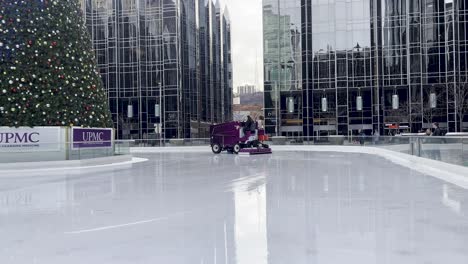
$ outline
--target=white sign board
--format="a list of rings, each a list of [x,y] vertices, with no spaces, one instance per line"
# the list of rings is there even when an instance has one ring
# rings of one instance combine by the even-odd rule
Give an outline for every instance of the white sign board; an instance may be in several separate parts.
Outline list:
[[[61,127],[37,127],[33,128],[25,127],[14,128],[8,127],[0,127],[0,152],[40,152],[60,151],[64,142],[61,142]]]

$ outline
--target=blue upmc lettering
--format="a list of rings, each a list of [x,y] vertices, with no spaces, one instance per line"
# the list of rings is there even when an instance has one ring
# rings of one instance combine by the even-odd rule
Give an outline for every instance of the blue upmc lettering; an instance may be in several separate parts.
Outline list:
[[[41,135],[37,132],[33,132],[35,133],[0,133],[0,143],[4,143],[6,144],[13,143],[11,144],[28,143],[37,143],[40,141],[38,137]]]
[[[17,133],[15,135],[15,139],[14,143],[28,143],[28,134],[26,133],[21,134]]]
[[[33,136],[35,136],[39,137],[40,135],[39,133],[35,132],[30,134],[29,133],[29,138],[28,136],[29,142],[33,143],[37,143],[41,140],[33,138]]]
[[[14,133],[6,133],[6,138],[5,143],[9,143],[11,139],[12,139],[16,136],[15,135]]]

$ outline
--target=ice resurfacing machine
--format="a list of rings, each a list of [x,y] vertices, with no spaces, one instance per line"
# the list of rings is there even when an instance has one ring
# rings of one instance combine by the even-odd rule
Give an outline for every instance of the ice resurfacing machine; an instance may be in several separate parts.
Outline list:
[[[219,154],[223,151],[228,151],[226,152],[242,155],[249,155],[270,154],[273,152],[268,145],[263,143],[268,140],[268,137],[265,133],[264,129],[259,129],[257,123],[255,123],[255,130],[246,131],[244,122],[229,122],[224,124],[212,125],[210,128],[211,139],[210,140],[212,150],[214,154]]]

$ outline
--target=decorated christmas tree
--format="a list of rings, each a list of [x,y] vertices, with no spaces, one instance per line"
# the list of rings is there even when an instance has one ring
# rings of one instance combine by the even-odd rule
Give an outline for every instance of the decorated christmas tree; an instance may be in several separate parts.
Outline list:
[[[97,127],[111,127],[112,123],[106,96],[100,76],[98,72],[89,34],[84,24],[79,3],[75,0],[0,0],[0,126],[74,126]]]

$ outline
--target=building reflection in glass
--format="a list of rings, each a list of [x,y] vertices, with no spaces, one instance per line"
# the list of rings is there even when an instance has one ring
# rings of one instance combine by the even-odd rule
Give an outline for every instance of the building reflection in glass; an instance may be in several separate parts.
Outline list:
[[[241,161],[242,168],[239,171],[239,178],[232,187],[233,188],[235,203],[235,232],[236,254],[236,263],[250,263],[267,264],[268,259],[266,215],[266,188],[265,183],[266,179],[265,170],[265,164],[260,162],[252,161]]]
[[[406,1],[337,0],[333,1],[263,0],[264,40],[265,108],[267,131],[272,134],[294,136],[348,135],[364,129],[368,135],[377,130],[381,134],[401,132],[417,132],[431,126],[431,122],[439,122],[443,128],[449,131],[460,131],[464,125],[456,118],[457,101],[452,90],[465,84],[467,79],[467,37],[465,16],[468,6],[465,1],[422,0]],[[396,110],[392,105],[392,95],[398,95],[401,103]],[[436,93],[437,107],[430,107],[430,93]],[[321,103],[324,97],[328,100],[325,112]],[[289,106],[290,97],[294,98],[294,108]],[[362,99],[362,107],[358,107],[358,97]]]
[[[231,102],[232,86],[232,77],[230,43],[230,16],[209,0],[82,0],[86,24],[92,37],[99,68],[108,96],[117,136],[121,139],[137,138],[152,139],[161,136],[165,138],[185,138],[206,136],[210,124],[223,122],[232,118]],[[134,116],[128,116],[128,107],[133,108]],[[156,114],[159,107],[161,114]]]

